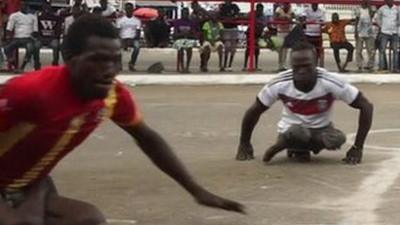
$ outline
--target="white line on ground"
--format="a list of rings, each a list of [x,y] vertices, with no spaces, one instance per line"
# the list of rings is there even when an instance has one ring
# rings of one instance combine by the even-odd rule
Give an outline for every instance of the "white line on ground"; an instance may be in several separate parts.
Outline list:
[[[343,220],[338,224],[345,225],[354,224],[373,225],[377,225],[381,224],[377,215],[376,210],[382,202],[382,196],[394,183],[400,173],[400,156],[399,151],[392,153],[392,158],[388,160],[385,160],[379,163],[377,169],[372,172],[370,176],[366,177],[362,182],[357,191],[352,196],[346,197],[326,204],[336,206],[344,210]],[[387,133],[400,131],[400,129],[383,129],[379,130],[374,130],[370,131],[370,134],[377,133]],[[351,139],[356,134],[349,134],[347,139]],[[400,150],[400,148],[396,149]]]
[[[107,223],[115,223],[130,224],[136,224],[137,222],[136,220],[122,219],[107,219]]]

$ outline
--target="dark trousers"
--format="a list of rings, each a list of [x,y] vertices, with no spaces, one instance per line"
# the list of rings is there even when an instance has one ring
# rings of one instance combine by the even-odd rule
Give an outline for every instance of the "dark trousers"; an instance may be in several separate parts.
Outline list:
[[[336,43],[331,43],[331,48],[333,49],[334,53],[334,57],[337,64],[338,64],[342,61],[340,59],[340,54],[339,50],[342,49],[346,49],[347,51],[347,57],[346,62],[351,62],[353,59],[353,54],[354,48],[352,44],[348,42],[338,42]]]
[[[35,40],[32,38],[13,38],[10,43],[5,46],[4,47],[4,51],[9,61],[14,61],[17,59],[11,59],[13,58],[13,54],[15,50],[21,47],[24,47],[26,49],[26,53],[24,58],[23,65],[24,65],[31,60],[29,59],[33,56],[35,68],[40,66],[39,51],[40,50],[36,48],[35,44]]]
[[[40,52],[40,48],[44,46],[48,47],[51,49],[52,49],[53,56],[52,65],[57,65],[59,64],[59,60],[60,48],[61,48],[59,39],[42,39],[34,42],[35,46],[35,48],[39,50]],[[40,59],[39,57],[39,61],[40,63]],[[39,56],[40,58],[40,53]]]

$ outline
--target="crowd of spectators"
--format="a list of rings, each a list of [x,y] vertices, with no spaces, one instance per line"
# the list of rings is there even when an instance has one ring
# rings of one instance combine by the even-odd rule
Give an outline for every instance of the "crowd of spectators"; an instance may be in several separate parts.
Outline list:
[[[41,69],[40,49],[44,47],[50,48],[53,52],[52,65],[58,65],[60,61],[61,41],[69,26],[79,17],[87,13],[93,13],[109,18],[120,31],[122,46],[123,50],[133,48],[128,65],[129,71],[136,71],[136,63],[139,56],[141,46],[162,48],[171,47],[177,49],[177,71],[184,73],[189,73],[194,48],[198,47],[200,55],[200,71],[207,72],[211,53],[216,52],[218,56],[220,71],[232,71],[232,66],[241,36],[238,25],[247,25],[250,16],[240,12],[240,8],[230,0],[225,0],[216,11],[207,11],[195,0],[191,4],[191,9],[183,8],[178,19],[174,20],[167,20],[162,10],[158,10],[158,15],[151,19],[138,18],[134,16],[134,4],[126,3],[123,10],[119,11],[105,0],[100,0],[100,6],[90,9],[80,0],[76,0],[73,6],[56,11],[51,6],[51,0],[43,0],[42,6],[39,11],[34,11],[22,2],[19,11],[13,13],[6,18],[0,13],[0,32],[1,38],[0,65],[3,70],[23,71],[28,63],[32,63],[34,69]],[[399,73],[399,62],[398,49],[400,21],[400,9],[393,4],[393,0],[385,0],[385,4],[377,10],[368,0],[362,0],[361,5],[354,10],[354,15],[352,19],[340,19],[338,13],[333,13],[330,21],[326,20],[324,11],[315,3],[301,13],[296,15],[289,2],[278,4],[274,7],[274,14],[270,16],[265,15],[264,6],[260,3],[256,5],[255,42],[255,69],[260,71],[259,64],[260,48],[267,48],[278,53],[278,71],[287,70],[287,56],[288,52],[295,42],[307,40],[316,47],[318,58],[317,64],[323,67],[324,59],[323,33],[327,33],[337,67],[339,72],[347,72],[347,65],[353,61],[354,46],[346,37],[346,26],[354,26],[355,50],[357,67],[359,71],[372,71],[376,69],[382,72],[388,71]],[[250,50],[250,29],[246,28],[244,33],[245,47],[243,70],[247,70]],[[26,48],[26,53],[18,68],[18,57],[17,48]],[[393,53],[392,61],[389,63],[386,56],[389,42]],[[339,50],[347,49],[347,56],[344,62],[340,59]],[[379,67],[375,67],[375,53],[379,49]],[[365,48],[368,56],[362,56]],[[4,8],[3,0],[0,7]]]

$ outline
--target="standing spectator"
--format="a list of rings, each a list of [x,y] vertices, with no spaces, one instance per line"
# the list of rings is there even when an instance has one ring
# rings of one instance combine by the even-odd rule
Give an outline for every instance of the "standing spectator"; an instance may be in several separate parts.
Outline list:
[[[239,35],[236,22],[235,24],[235,18],[239,17],[240,10],[237,4],[233,4],[231,0],[225,0],[225,3],[221,5],[219,15],[220,19],[223,20],[223,24],[224,28],[223,33],[223,37],[225,49],[224,54],[224,65],[221,71],[227,70],[228,71],[232,71],[232,65],[237,46],[238,37]],[[227,62],[229,57],[229,63]]]
[[[42,0],[42,11],[38,14],[38,19],[39,41],[35,41],[35,47],[39,50],[42,46],[46,46],[51,48],[53,52],[53,58],[52,65],[59,65],[60,42],[60,38],[62,33],[62,26],[63,20],[61,16],[55,15],[52,9],[50,2],[46,0]],[[40,53],[39,56],[40,58]]]
[[[108,0],[100,0],[100,6],[102,10],[101,16],[102,15],[103,17],[114,18],[115,18],[116,14],[116,10],[115,7],[108,3]]]
[[[4,25],[5,20],[4,19],[5,3],[4,1],[0,1],[0,47],[4,46],[3,45],[4,33]],[[1,60],[0,63],[0,69],[4,68],[3,60]],[[0,52],[1,55],[3,53],[1,52]]]
[[[130,61],[129,60],[128,66],[130,71],[136,71],[135,66],[140,50],[140,41],[141,21],[133,15],[133,11],[134,7],[133,4],[129,2],[125,4],[125,15],[117,20],[116,26],[120,31],[120,37],[122,40],[122,47],[125,49],[129,47],[133,48]]]
[[[351,24],[353,20],[340,20],[339,17],[338,13],[333,13],[332,16],[332,20],[331,22],[326,24],[324,28],[329,35],[330,37],[330,45],[334,52],[335,61],[340,72],[348,72],[346,68],[349,62],[353,61],[353,54],[354,48],[352,44],[346,39],[345,31],[345,27],[350,24]],[[345,49],[348,51],[347,55],[347,59],[343,65],[341,65],[340,55],[339,53],[340,49]]]
[[[224,71],[222,62],[223,52],[224,45],[222,41],[222,33],[224,28],[222,23],[217,20],[218,14],[212,11],[209,16],[211,18],[205,22],[202,28],[204,42],[200,50],[203,64],[201,66],[201,72],[208,72],[208,63],[210,56],[211,52],[218,51],[219,65],[220,71]]]
[[[294,13],[292,11],[290,3],[286,2],[282,5],[283,6],[278,7],[275,12],[275,20],[281,23],[277,25],[277,36],[283,39],[288,35],[291,30],[291,23],[294,17]],[[279,66],[278,70],[281,71],[287,70],[286,66],[287,56],[287,49],[284,45],[278,52],[279,58],[278,60]]]
[[[313,3],[312,5],[311,3],[311,8],[307,8],[304,13],[305,13],[306,17],[306,23],[311,23],[306,25],[306,28],[305,33],[309,42],[314,46],[317,52],[317,65],[319,61],[319,66],[323,67],[323,61],[322,57],[323,51],[323,42],[321,28],[322,24],[324,24],[326,20],[325,16],[325,12],[321,9],[319,8],[318,3]]]
[[[393,0],[385,0],[386,4],[379,8],[376,18],[376,22],[380,29],[380,33],[379,34],[380,38],[379,43],[380,41],[379,52],[379,70],[384,71],[389,69],[393,72],[398,72],[398,46],[399,38],[398,34],[399,18],[399,11],[398,7],[393,4]],[[393,52],[393,57],[392,68],[388,68],[386,54],[386,48],[389,41],[390,43],[390,48]]]
[[[162,10],[159,10],[159,16],[154,20],[152,20],[146,23],[145,30],[145,35],[147,42],[149,45],[149,47],[158,47],[163,48],[168,46],[169,44],[170,30],[170,26],[166,23],[164,13]]]
[[[361,4],[361,8],[356,8],[354,12],[356,24],[355,28],[356,48],[356,59],[359,72],[365,69],[369,71],[373,70],[375,59],[375,42],[372,17],[374,17],[374,12],[370,4],[369,0],[363,0]],[[363,58],[362,51],[365,42],[368,57],[368,61],[367,66],[363,68]]]
[[[197,24],[189,18],[189,8],[183,8],[181,13],[182,17],[181,19],[175,21],[174,28],[174,33],[173,35],[175,40],[174,44],[174,48],[178,49],[178,66],[179,70],[183,73],[190,73],[189,69],[192,56],[192,48],[196,46],[197,44],[196,36]],[[186,64],[184,62],[184,54],[185,50],[187,55]]]
[[[265,40],[263,36],[264,32],[263,33],[265,26],[266,22],[266,18],[264,14],[264,8],[263,4],[259,3],[256,6],[256,16],[255,37],[255,53],[254,51],[255,57],[255,67],[256,71],[259,71],[258,64],[259,61],[260,47],[262,47],[260,43],[265,42]],[[249,26],[246,32],[247,45],[244,57],[244,65],[242,71],[247,71],[248,60],[249,56],[250,44],[250,28]]]
[[[64,34],[66,34],[67,33],[69,28],[76,19],[77,19],[85,13],[80,6],[74,5],[71,10],[72,14],[72,15],[65,18],[64,25]]]
[[[34,66],[35,70],[39,70],[41,66],[39,60],[39,49],[36,49],[34,43],[34,38],[38,38],[38,25],[37,16],[27,12],[30,11],[29,10],[27,5],[23,2],[21,2],[21,10],[10,15],[7,25],[6,30],[6,38],[11,41],[4,47],[4,51],[6,55],[7,59],[10,64],[15,65],[16,63],[15,52],[19,47],[23,47],[27,50],[23,61],[20,68],[23,71],[26,65],[30,61],[32,54],[34,59]],[[15,72],[21,72],[16,70]]]
[[[72,16],[74,8],[79,8],[82,13],[86,13],[90,11],[89,10],[88,7],[86,3],[83,3],[83,0],[75,0],[73,5],[72,6],[68,8],[62,9],[58,12],[58,14],[64,17]]]

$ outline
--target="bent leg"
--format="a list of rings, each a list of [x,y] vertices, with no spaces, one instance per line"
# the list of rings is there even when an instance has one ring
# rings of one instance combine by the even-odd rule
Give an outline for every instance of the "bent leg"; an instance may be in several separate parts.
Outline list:
[[[94,206],[90,204],[85,202],[64,197],[57,194],[52,194],[48,196],[45,221],[44,225],[94,225],[105,224],[106,220],[103,214]]]

